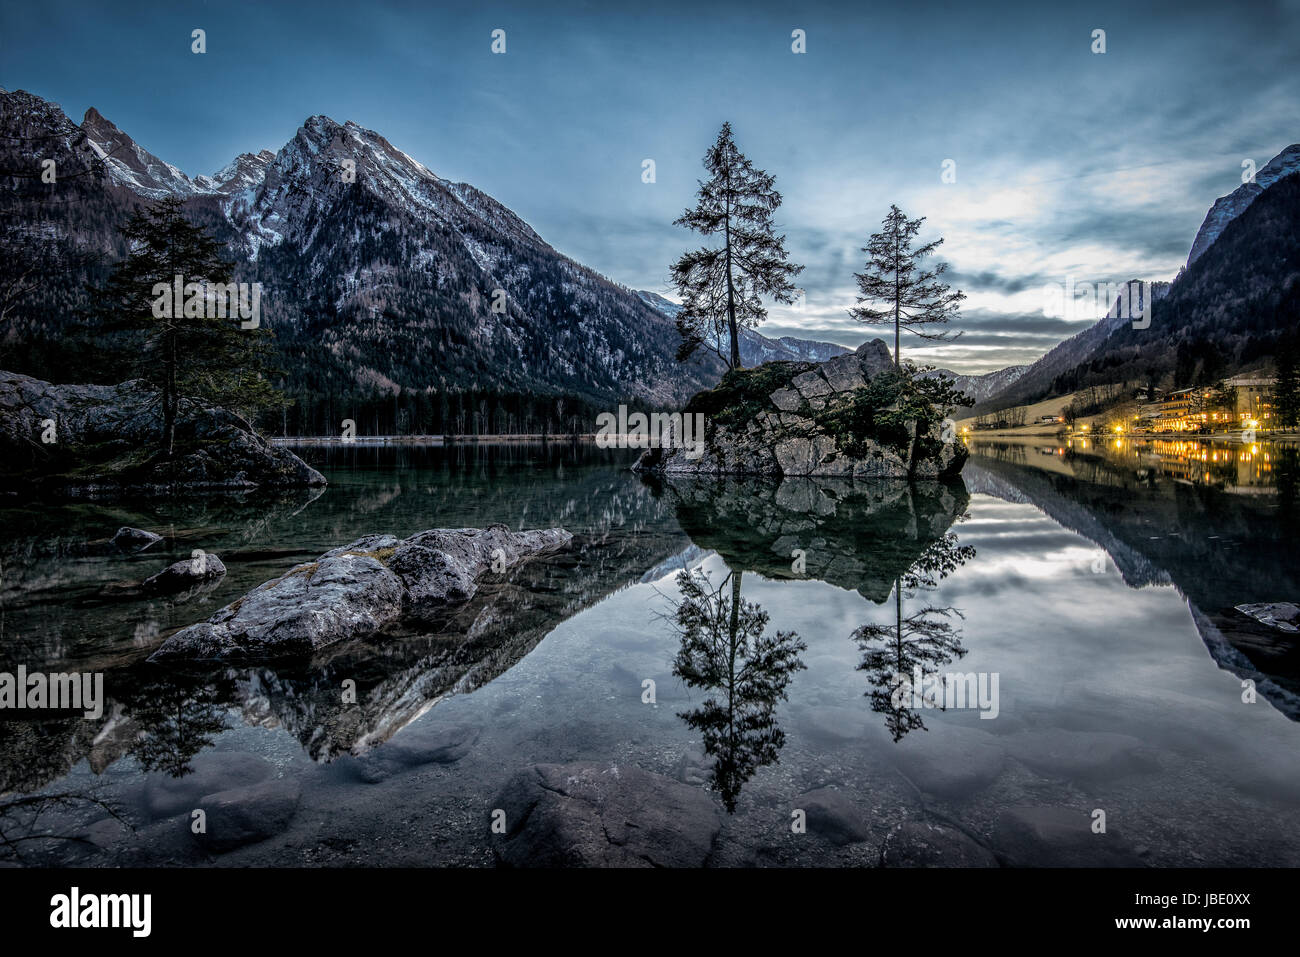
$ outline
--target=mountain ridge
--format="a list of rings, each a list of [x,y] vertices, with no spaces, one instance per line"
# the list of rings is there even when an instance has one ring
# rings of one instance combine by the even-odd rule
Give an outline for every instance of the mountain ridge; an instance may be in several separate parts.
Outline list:
[[[564,399],[604,406],[624,400],[671,406],[715,382],[723,365],[704,356],[682,365],[674,361],[677,333],[670,321],[630,291],[556,250],[517,214],[473,185],[445,180],[370,129],[318,115],[308,118],[280,150],[240,154],[214,175],[192,177],[143,148],[92,106],[79,128],[57,105],[24,91],[0,93],[0,132],[7,134],[0,169],[39,168],[38,159],[53,152],[62,167],[75,151],[101,165],[75,183],[57,185],[68,202],[43,226],[51,257],[81,246],[109,262],[125,251],[115,232],[134,206],[169,195],[182,199],[190,216],[208,226],[234,252],[236,279],[262,283],[264,324],[274,332],[289,391],[305,407],[357,404],[347,397],[475,393],[495,405],[499,395]],[[84,304],[85,292],[47,291],[25,306],[12,339],[39,363],[23,370],[49,378],[66,375],[67,298]],[[20,188],[0,199],[23,224],[34,219],[55,190],[12,179]],[[76,277],[93,287],[105,271],[89,264]],[[328,431],[330,410],[309,427]],[[489,409],[481,417],[503,428],[507,424]]]

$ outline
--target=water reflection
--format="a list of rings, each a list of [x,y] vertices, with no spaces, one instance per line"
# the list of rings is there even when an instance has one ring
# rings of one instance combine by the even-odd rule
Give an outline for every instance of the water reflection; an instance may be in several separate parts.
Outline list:
[[[879,605],[894,597],[895,621],[888,625],[865,624],[853,633],[864,655],[858,669],[868,672],[873,710],[884,713],[894,741],[924,724],[916,711],[893,702],[898,672],[911,676],[918,665],[928,674],[966,653],[952,619],[961,617],[957,609],[926,604],[904,616],[903,602],[929,590],[975,555],[973,547],[961,545],[949,528],[964,515],[969,498],[963,483],[787,478],[776,481],[743,477],[669,478],[655,482],[656,489],[674,504],[676,517],[697,548],[715,551],[732,573],[716,590],[699,572],[677,576],[684,597],[675,617],[684,640],[675,672],[693,686],[728,689],[725,705],[710,697],[703,708],[684,716],[692,727],[703,731],[705,750],[718,758],[713,780],[730,810],[740,788],[759,766],[773,762],[784,738],[772,715],[793,670],[802,667],[796,652],[804,647],[793,632],[753,651],[768,614],[739,598],[740,580],[746,570],[777,580],[814,579],[855,591]],[[733,734],[737,653],[752,672],[754,707],[739,718],[752,735],[742,745]],[[730,586],[730,600],[721,593]]]
[[[1107,476],[1120,471],[1144,482],[1173,481],[1214,488],[1238,495],[1273,495],[1285,485],[1294,488],[1300,443],[1271,439],[1247,443],[1221,438],[1173,438],[1138,435],[1094,435],[1057,438],[991,439],[970,436],[966,441],[973,454],[1005,462],[1054,470],[1064,468],[1089,480],[1105,481]]]
[[[295,494],[207,502],[190,500],[55,506],[40,510],[0,510],[10,534],[0,547],[0,671],[103,671],[106,701],[100,719],[29,716],[27,721],[0,721],[0,792],[31,793],[67,775],[83,759],[97,775],[129,754],[145,770],[186,777],[198,752],[210,747],[222,730],[237,724],[285,729],[318,762],[378,746],[448,695],[470,692],[512,667],[559,624],[626,585],[690,544],[672,520],[671,511],[622,468],[612,468],[610,452],[567,443],[537,449],[489,447],[312,450],[351,461],[358,470],[331,473],[331,486]],[[478,596],[432,625],[404,625],[374,639],[331,646],[313,659],[268,667],[166,669],[143,662],[172,629],[200,619],[298,562],[364,533],[391,531],[406,535],[426,528],[476,526],[502,519],[517,528],[563,525],[578,536],[569,550],[484,579]],[[188,554],[196,546],[220,555],[230,571],[204,595],[143,599],[110,584],[137,580]],[[121,524],[159,530],[167,541],[143,553],[124,555],[109,547],[108,538]],[[355,682],[355,701],[342,694],[344,680]]]
[[[971,488],[1010,501],[1031,502],[1059,524],[1099,544],[1130,588],[1172,583],[1187,599],[1191,616],[1212,658],[1224,669],[1258,684],[1262,697],[1293,719],[1300,719],[1300,648],[1290,635],[1268,631],[1234,610],[1237,605],[1292,600],[1300,593],[1300,564],[1295,561],[1294,539],[1300,528],[1300,445],[1277,442],[1259,443],[1257,450],[1203,440],[1147,440],[1135,447],[1093,442],[1087,451],[983,439],[971,442],[973,457],[964,474]],[[1258,471],[1262,485],[1251,485],[1240,474],[1244,456],[1252,456],[1251,477]],[[1166,452],[1154,452],[1157,442]]]
[[[937,606],[927,602],[904,616],[904,601],[914,602],[918,591],[930,591],[958,567],[976,556],[974,547],[960,545],[955,533],[950,533],[932,543],[923,554],[894,584],[894,622],[890,624],[867,623],[855,630],[852,637],[859,647],[862,657],[858,669],[866,673],[872,689],[867,692],[873,711],[884,714],[886,727],[896,743],[913,730],[926,730],[922,715],[912,705],[912,688],[921,688],[917,677],[935,674],[943,667],[964,656],[967,652],[961,641],[961,630],[952,619],[962,619],[961,611],[952,606]]]
[[[701,569],[678,574],[680,596],[672,617],[681,638],[673,665],[673,673],[692,688],[704,688],[708,693],[701,706],[678,714],[690,728],[701,733],[705,752],[716,759],[709,783],[720,795],[728,811],[734,813],[740,789],[760,767],[775,763],[786,738],[775,717],[777,702],[787,699],[787,687],[794,672],[806,668],[799,655],[807,646],[794,631],[768,633],[769,616],[758,604],[741,599],[741,571],[730,572],[716,588]]]
[[[729,569],[757,572],[768,579],[791,580],[814,579],[855,591],[879,605],[888,599],[898,578],[906,574],[965,512],[970,497],[962,481],[910,483],[904,480],[870,480],[862,482],[816,478],[786,478],[778,481],[735,477],[713,479],[671,477],[654,486],[673,506],[678,522],[697,547],[717,552]]]

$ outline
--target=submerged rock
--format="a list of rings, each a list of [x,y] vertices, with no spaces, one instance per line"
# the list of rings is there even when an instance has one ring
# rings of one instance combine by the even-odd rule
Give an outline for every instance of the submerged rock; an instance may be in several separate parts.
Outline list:
[[[367,637],[405,617],[428,618],[449,604],[466,601],[477,592],[476,579],[490,568],[505,569],[530,556],[565,547],[573,536],[562,528],[514,533],[501,524],[484,529],[431,530],[400,540],[392,536],[369,536],[325,553],[317,561],[299,565],[220,610],[207,620],[177,631],[151,656],[150,661],[237,659],[258,659],[308,655],[337,642]]]
[[[271,778],[275,772],[274,766],[261,757],[241,752],[210,751],[204,753],[201,760],[195,762],[189,773],[176,778],[160,772],[147,776],[143,797],[145,810],[154,820],[189,812],[201,806],[201,799],[205,796],[220,791],[257,784]]]
[[[111,544],[126,552],[139,552],[163,540],[162,536],[141,529],[126,526],[119,528],[111,540]]]
[[[1090,810],[1057,806],[1020,806],[1003,810],[995,823],[993,843],[996,853],[1007,865],[1019,867],[1145,867],[1145,863],[1117,829],[1110,827],[1100,834],[1093,831],[1093,818]]]
[[[952,430],[942,428],[941,411],[921,401],[916,414],[899,412],[901,395],[889,352],[882,339],[864,343],[855,353],[837,356],[823,363],[773,362],[755,369],[731,372],[715,390],[694,396],[684,411],[705,416],[704,439],[682,444],[676,430],[664,446],[647,449],[633,467],[639,471],[683,475],[825,476],[844,478],[946,478],[958,475],[969,454]]]
[[[577,763],[565,765],[534,765],[510,778],[492,806],[505,812],[506,833],[490,835],[499,863],[516,867],[698,867],[706,864],[723,821],[717,805],[704,791],[670,778],[631,767]]]
[[[832,788],[821,788],[804,793],[794,802],[794,806],[806,812],[808,833],[817,835],[837,846],[842,846],[868,840],[872,835],[863,815],[856,805],[841,792]]]
[[[206,795],[199,799],[196,809],[202,809],[205,815],[205,829],[194,836],[200,844],[212,853],[222,853],[270,838],[286,830],[296,812],[300,798],[300,788],[294,781],[286,779],[269,779],[256,784],[233,788]]]
[[[955,828],[921,821],[908,821],[896,827],[889,834],[881,848],[881,866],[899,868],[923,868],[938,867],[961,868],[997,868],[999,864],[994,854],[986,848]]]

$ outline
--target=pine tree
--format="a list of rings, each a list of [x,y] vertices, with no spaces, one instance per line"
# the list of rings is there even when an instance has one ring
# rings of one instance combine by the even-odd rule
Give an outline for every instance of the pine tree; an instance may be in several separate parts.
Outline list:
[[[956,317],[960,302],[966,298],[962,291],[953,292],[939,279],[947,270],[947,263],[939,263],[931,269],[924,269],[921,262],[944,241],[940,238],[913,249],[912,243],[926,217],[909,220],[896,205],[892,205],[883,222],[883,230],[872,235],[862,251],[868,254],[864,272],[855,274],[861,294],[858,306],[849,311],[852,317],[866,324],[893,325],[895,334],[894,360],[896,368],[900,366],[900,333],[902,329],[930,341],[949,341],[961,335],[947,331],[930,332],[925,328],[932,325],[945,325]],[[868,303],[882,303],[881,308],[875,308]]]
[[[673,222],[708,236],[722,234],[723,244],[717,248],[706,247],[684,253],[671,269],[683,306],[675,321],[682,341],[676,358],[684,362],[703,344],[714,351],[733,369],[740,369],[739,327],[754,327],[767,316],[760,297],[766,295],[781,303],[793,303],[795,289],[790,279],[804,268],[789,262],[783,237],[775,234],[772,215],[783,200],[774,187],[774,176],[756,168],[736,147],[729,122],[724,124],[714,145],[705,153],[704,164],[711,177],[700,185],[697,204]],[[729,354],[724,354],[722,346],[724,334],[729,338]]]
[[[220,256],[220,243],[184,217],[182,201],[169,197],[137,210],[121,231],[131,250],[114,268],[104,289],[96,294],[98,312],[109,330],[125,334],[130,346],[129,370],[157,393],[163,420],[160,449],[168,457],[174,456],[176,424],[182,403],[190,399],[206,400],[248,415],[276,404],[278,395],[265,377],[270,349],[266,328],[243,329],[233,303],[227,307],[227,318],[187,315],[183,302],[173,302],[165,317],[155,316],[156,286],[172,287],[177,274],[185,283],[226,284],[232,281],[232,265]]]

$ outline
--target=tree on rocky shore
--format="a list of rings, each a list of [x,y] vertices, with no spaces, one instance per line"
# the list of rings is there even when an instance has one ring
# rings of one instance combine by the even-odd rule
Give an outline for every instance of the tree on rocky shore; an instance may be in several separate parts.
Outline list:
[[[869,254],[863,272],[855,274],[861,295],[858,306],[849,310],[850,316],[865,324],[892,325],[895,333],[894,363],[896,368],[900,366],[900,334],[903,329],[928,341],[949,341],[961,335],[945,329],[930,331],[929,327],[947,325],[957,314],[960,302],[967,297],[960,290],[953,292],[941,279],[947,268],[947,263],[939,263],[932,268],[924,268],[922,261],[944,242],[942,237],[913,249],[912,244],[926,218],[908,219],[896,205],[892,205],[882,224],[884,229],[872,235],[862,251]]]
[[[758,169],[737,149],[729,122],[724,124],[715,143],[705,153],[704,164],[711,177],[699,185],[698,203],[673,222],[708,236],[722,234],[721,247],[704,247],[684,253],[671,269],[683,306],[675,321],[682,340],[677,356],[679,362],[687,359],[702,345],[714,351],[733,369],[740,369],[739,327],[754,327],[767,316],[760,297],[766,295],[781,303],[793,303],[796,291],[791,279],[804,268],[789,261],[783,237],[774,233],[773,213],[783,202],[772,175]],[[729,341],[729,349],[723,350],[724,335]]]
[[[106,329],[125,339],[126,371],[156,391],[162,415],[161,451],[170,458],[175,452],[176,425],[181,406],[186,400],[206,400],[246,415],[276,405],[278,395],[266,377],[270,352],[269,333],[264,327],[242,328],[239,314],[228,300],[219,309],[207,307],[214,290],[232,286],[232,265],[220,256],[220,243],[184,216],[181,200],[167,198],[137,210],[121,231],[129,246],[129,254],[114,268],[104,288],[95,294],[96,310]],[[183,303],[168,295],[164,309],[159,307],[159,290],[172,291],[176,277],[181,276],[186,299]],[[205,290],[196,301],[190,291]]]

